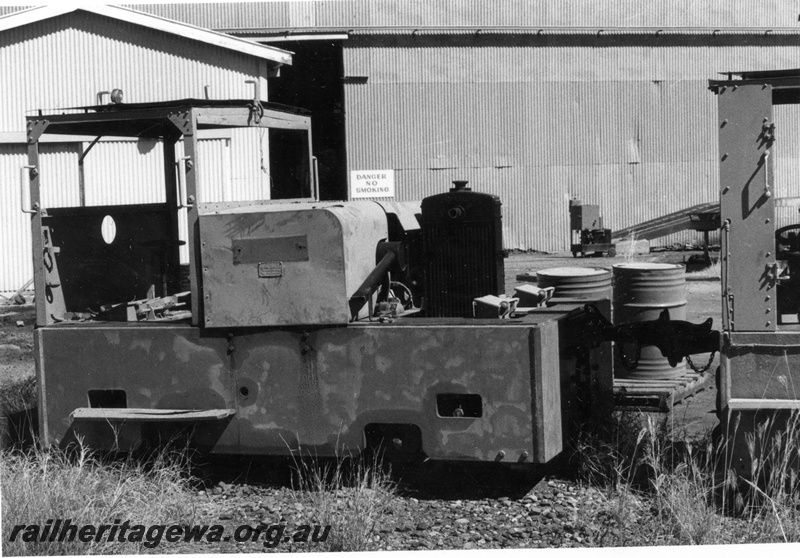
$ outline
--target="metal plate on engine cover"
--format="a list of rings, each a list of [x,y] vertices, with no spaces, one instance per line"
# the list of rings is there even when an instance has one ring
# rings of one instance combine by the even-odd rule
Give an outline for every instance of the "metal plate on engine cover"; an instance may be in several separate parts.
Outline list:
[[[268,238],[244,238],[232,240],[233,264],[259,263],[266,261],[309,261],[307,235],[298,235],[296,236],[279,236]]]
[[[283,276],[283,266],[282,262],[268,262],[264,263],[258,263],[258,278],[274,278]]]

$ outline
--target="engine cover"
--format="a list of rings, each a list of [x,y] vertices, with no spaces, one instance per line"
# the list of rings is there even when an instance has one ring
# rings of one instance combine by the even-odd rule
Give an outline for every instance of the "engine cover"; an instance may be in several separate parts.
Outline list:
[[[386,212],[377,204],[368,201],[339,203],[250,204],[241,206],[217,204],[200,207],[199,225],[201,241],[203,321],[204,327],[293,326],[347,324],[350,320],[348,300],[375,266],[376,245],[388,236]],[[360,317],[365,317],[369,309],[365,306]]]

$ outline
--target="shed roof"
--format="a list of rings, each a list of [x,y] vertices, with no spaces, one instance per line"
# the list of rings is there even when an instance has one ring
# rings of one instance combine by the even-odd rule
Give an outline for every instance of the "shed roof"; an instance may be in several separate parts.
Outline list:
[[[40,6],[0,17],[0,32],[77,11],[84,11],[161,31],[167,33],[257,57],[278,65],[292,63],[292,52],[234,37],[226,34],[167,19],[120,6],[104,5],[91,5],[75,6],[68,3]]]

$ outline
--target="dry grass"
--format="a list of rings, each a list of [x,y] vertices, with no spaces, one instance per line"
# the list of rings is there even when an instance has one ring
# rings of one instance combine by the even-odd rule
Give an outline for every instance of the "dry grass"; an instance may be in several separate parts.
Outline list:
[[[315,459],[302,459],[295,462],[296,477],[293,498],[313,510],[309,520],[320,525],[330,525],[331,529],[326,539],[314,547],[314,552],[343,551],[363,551],[372,550],[371,541],[393,500],[396,494],[396,488],[388,473],[379,464],[369,463],[362,458],[352,459],[341,457],[332,462],[323,465]]]
[[[35,378],[31,376],[20,381],[0,386],[0,451],[13,446],[20,447],[26,444],[32,444],[35,438],[37,394]]]
[[[676,437],[668,421],[656,421],[651,415],[633,420],[627,417],[616,416],[617,430],[609,429],[611,436],[591,447],[589,438],[583,438],[578,470],[583,480],[606,488],[607,505],[594,516],[583,520],[604,526],[596,542],[600,546],[625,545],[676,545],[800,542],[800,490],[798,475],[800,460],[800,416],[794,412],[787,420],[767,419],[746,436],[748,457],[752,465],[747,479],[736,476],[730,464],[726,438],[714,439],[710,432],[701,439],[691,442]],[[729,427],[733,431],[740,425],[734,424]]]
[[[105,537],[99,542],[67,542],[23,542],[19,535],[14,542],[8,542],[13,525],[45,525],[48,519],[68,519],[75,525],[113,524],[115,519],[145,526],[161,524],[192,524],[195,513],[179,457],[161,455],[146,466],[132,461],[100,464],[83,447],[71,458],[55,451],[35,450],[27,454],[6,452],[0,454],[0,477],[2,499],[3,555],[131,554],[145,552],[161,552],[145,540],[141,542],[106,542]]]
[[[26,377],[18,381],[0,385],[0,411],[5,414],[18,412],[35,407],[37,404],[36,378],[32,373]]]
[[[700,269],[691,272],[693,276],[705,277],[709,277],[720,278],[721,269],[721,265],[719,259]]]
[[[608,421],[590,423],[579,430],[572,443],[570,454],[570,460],[579,478],[593,485],[614,489],[632,484],[643,434],[640,429],[640,418],[637,414],[616,412]]]
[[[676,444],[664,422],[658,424],[649,415],[643,431],[644,449],[641,464],[647,469],[652,496],[655,531],[670,544],[719,544],[725,542],[718,537],[722,532],[723,517],[718,511],[714,498],[714,473],[716,469],[714,461],[715,452],[709,435],[697,442],[684,442]]]

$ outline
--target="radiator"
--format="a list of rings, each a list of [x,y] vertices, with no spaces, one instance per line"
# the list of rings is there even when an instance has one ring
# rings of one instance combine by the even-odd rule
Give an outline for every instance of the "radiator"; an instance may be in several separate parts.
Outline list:
[[[456,182],[456,187],[445,193],[425,198],[422,202],[421,209],[424,249],[426,261],[425,293],[426,299],[426,315],[433,317],[470,317],[472,313],[472,301],[477,297],[502,294],[504,287],[504,266],[503,259],[501,202],[497,196],[472,191],[466,187],[466,182]]]

